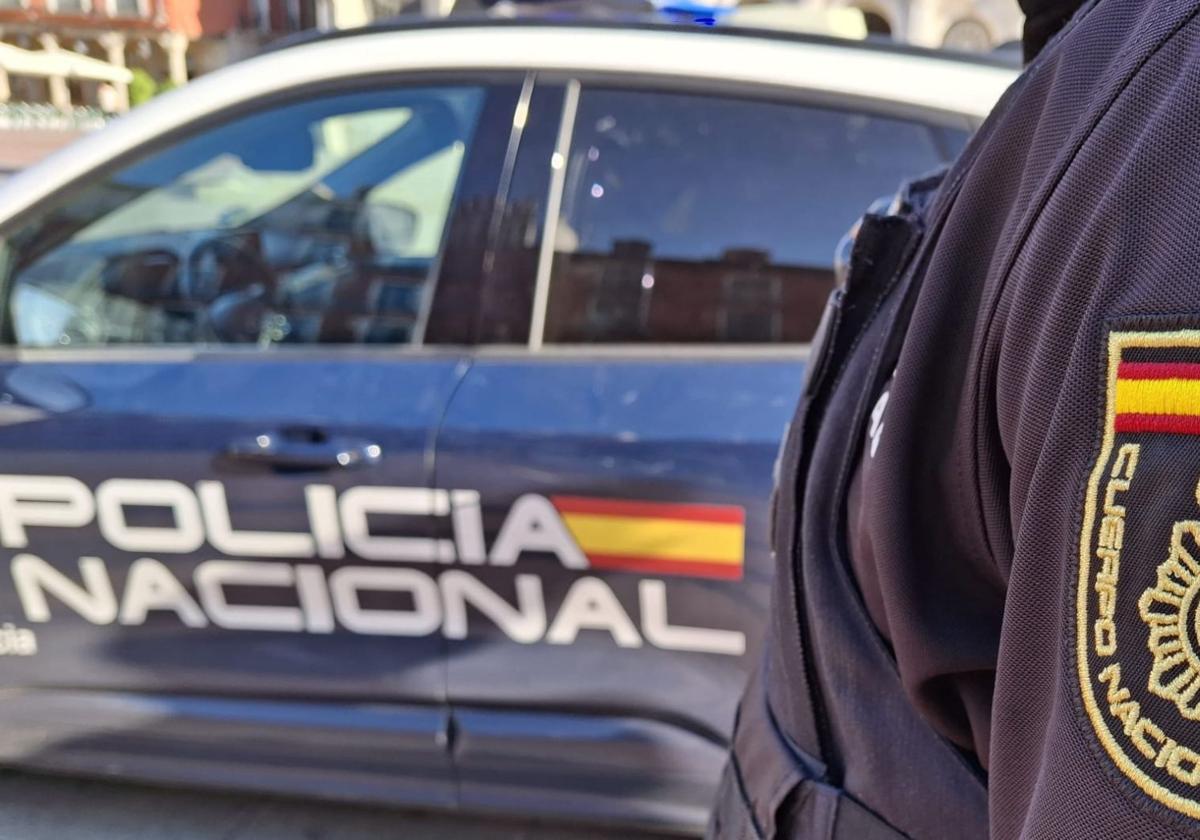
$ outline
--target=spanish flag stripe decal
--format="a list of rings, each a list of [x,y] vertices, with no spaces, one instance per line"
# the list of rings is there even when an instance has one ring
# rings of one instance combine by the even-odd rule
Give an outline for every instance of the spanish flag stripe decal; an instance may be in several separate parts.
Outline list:
[[[1115,432],[1122,433],[1200,434],[1200,364],[1192,362],[1170,361],[1124,361],[1118,364],[1115,399]]]
[[[643,556],[666,560],[699,560],[716,563],[741,564],[743,528],[738,525],[645,517],[625,517],[584,514],[563,514],[564,522],[585,553],[595,552],[623,556]]]
[[[552,501],[569,532],[595,569],[736,579],[742,576],[745,536],[744,509],[730,506],[629,501],[574,497],[554,497]]]
[[[720,522],[740,525],[744,523],[744,510],[735,506],[650,502],[564,496],[554,496],[552,502],[562,514],[596,514],[638,517],[647,517],[710,522]]]
[[[1118,380],[1167,379],[1200,379],[1200,363],[1168,362],[1121,362],[1118,368]]]
[[[1168,379],[1136,379],[1128,380],[1118,379],[1116,394],[1116,414],[1147,414],[1200,415],[1200,380]]]
[[[1119,433],[1136,433],[1140,432],[1200,435],[1200,415],[1146,414],[1129,413],[1116,415],[1115,431]]]
[[[710,577],[734,580],[742,578],[742,569],[740,565],[718,564],[703,561],[693,562],[673,560],[669,561],[658,561],[644,558],[601,555],[589,555],[589,559],[594,569],[655,574],[682,575],[696,577]]]

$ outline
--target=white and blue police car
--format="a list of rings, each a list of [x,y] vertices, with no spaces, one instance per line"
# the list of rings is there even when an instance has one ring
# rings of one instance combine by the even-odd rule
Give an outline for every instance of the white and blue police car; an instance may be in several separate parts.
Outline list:
[[[0,763],[158,781],[693,830],[704,823],[740,688],[761,636],[771,576],[767,534],[772,461],[800,388],[807,346],[832,283],[836,241],[875,197],[954,158],[1015,74],[994,63],[875,44],[738,28],[516,20],[375,27],[279,49],[194,81],[15,177],[0,190]]]

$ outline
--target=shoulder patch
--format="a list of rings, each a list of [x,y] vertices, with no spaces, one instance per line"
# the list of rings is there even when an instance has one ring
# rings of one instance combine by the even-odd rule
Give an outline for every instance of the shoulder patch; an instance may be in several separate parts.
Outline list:
[[[1100,743],[1119,770],[1153,799],[1192,818],[1200,818],[1200,330],[1153,332],[1112,332],[1107,345],[1106,407],[1103,444],[1088,482],[1080,542],[1076,602],[1076,641],[1078,676],[1083,704]]]

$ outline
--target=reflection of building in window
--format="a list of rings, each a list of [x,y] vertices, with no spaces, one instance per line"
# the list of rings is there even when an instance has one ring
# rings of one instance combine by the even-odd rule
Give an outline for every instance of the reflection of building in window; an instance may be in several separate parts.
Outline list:
[[[470,284],[466,289],[466,295],[478,294],[480,302],[477,340],[481,343],[500,344],[524,344],[528,340],[533,304],[534,284],[539,256],[540,206],[536,200],[520,200],[505,204],[495,228],[495,245],[490,249],[482,286],[473,293]],[[464,300],[460,307],[464,311],[469,308],[469,300]]]
[[[713,343],[803,343],[811,339],[833,280],[829,269],[773,264],[768,253],[751,249],[729,249],[717,260],[654,259],[646,242],[624,241],[615,243],[611,254],[583,253],[557,255],[546,326],[547,341],[562,343],[594,342]]]
[[[598,265],[599,270],[586,276],[591,288],[586,294],[587,303],[584,316],[584,340],[637,340],[645,338],[645,329],[654,282],[653,266],[650,261],[651,244],[642,240],[614,241],[612,255]]]
[[[722,303],[718,312],[718,333],[722,341],[744,343],[748,342],[771,343],[780,341],[782,332],[782,293],[781,278],[770,270],[768,253],[760,251],[729,251],[722,262],[729,267],[722,281]]]
[[[565,181],[550,284],[545,340],[561,342],[804,342],[811,336],[831,283],[832,259],[838,240],[866,207],[912,174],[927,171],[946,159],[936,131],[918,123],[853,111],[699,95],[583,88]]]
[[[495,204],[493,196],[472,196],[460,201],[449,220],[440,273],[434,291],[425,332],[426,343],[474,344],[477,327],[475,318],[476,304],[479,294],[480,267],[489,237],[489,228]]]

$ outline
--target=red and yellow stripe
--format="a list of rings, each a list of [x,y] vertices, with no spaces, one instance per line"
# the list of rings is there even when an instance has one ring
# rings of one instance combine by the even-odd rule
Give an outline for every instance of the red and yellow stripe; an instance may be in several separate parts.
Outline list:
[[[595,569],[730,579],[740,579],[742,575],[745,533],[744,509],[733,506],[647,502],[559,496],[552,499],[568,530]]]
[[[1115,430],[1119,433],[1154,432],[1180,434],[1200,434],[1200,364],[1179,362],[1121,362],[1118,367],[1115,400]]]

